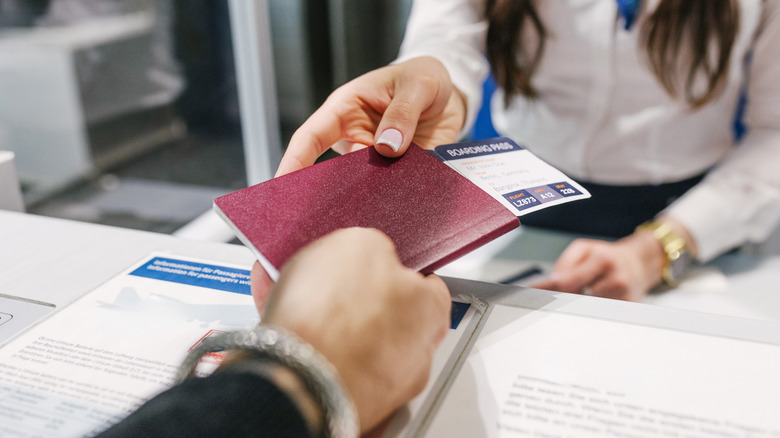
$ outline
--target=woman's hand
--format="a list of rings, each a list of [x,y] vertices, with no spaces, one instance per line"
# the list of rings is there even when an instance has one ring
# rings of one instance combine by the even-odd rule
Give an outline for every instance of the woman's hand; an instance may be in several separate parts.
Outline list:
[[[559,257],[549,278],[531,286],[537,288],[633,301],[640,301],[653,286],[661,282],[661,272],[665,256],[657,241],[648,232],[641,235],[633,234],[616,242],[608,242],[590,239],[578,239],[572,242]]]
[[[362,431],[366,432],[421,391],[427,382],[434,351],[448,330],[451,301],[446,285],[436,276],[424,276],[402,265],[389,238],[375,229],[351,228],[337,231],[309,245],[292,258],[282,269],[279,281],[268,294],[266,277],[257,263],[253,270],[253,294],[262,314],[263,322],[292,330],[328,358],[335,366],[357,408]]]
[[[575,293],[584,293],[589,295],[633,301],[640,301],[651,289],[662,281],[662,270],[666,261],[666,255],[660,243],[650,231],[640,230],[615,242],[610,242],[588,239],[577,239],[566,248],[556,262],[553,273],[547,280],[531,285],[536,288]],[[671,226],[675,232],[685,240],[689,252],[695,257],[697,248],[690,234],[679,222],[669,217],[661,219]]]
[[[319,156],[331,147],[343,154],[359,148],[375,145],[381,156],[396,157],[402,155],[413,141],[423,148],[430,148],[455,141],[465,122],[465,100],[452,84],[448,72],[439,61],[431,57],[420,57],[372,71],[353,80],[334,91],[325,102],[293,135],[277,171],[276,177],[313,164]]]

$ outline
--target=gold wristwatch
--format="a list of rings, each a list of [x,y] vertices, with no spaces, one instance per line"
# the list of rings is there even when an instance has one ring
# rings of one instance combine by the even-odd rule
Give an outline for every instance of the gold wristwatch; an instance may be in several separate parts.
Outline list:
[[[662,269],[662,277],[665,284],[671,287],[677,286],[681,278],[687,269],[690,263],[690,255],[687,249],[685,240],[681,237],[667,224],[659,221],[652,220],[639,225],[636,229],[637,231],[644,230],[650,231],[655,238],[659,241],[666,255],[666,260]]]

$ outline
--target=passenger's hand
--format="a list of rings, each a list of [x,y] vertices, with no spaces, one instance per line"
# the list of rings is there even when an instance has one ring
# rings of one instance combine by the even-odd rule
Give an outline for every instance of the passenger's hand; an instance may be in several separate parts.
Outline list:
[[[446,285],[436,276],[424,276],[402,265],[389,238],[377,230],[353,228],[337,231],[304,248],[283,267],[278,283],[273,287],[263,314],[262,321],[293,331],[327,357],[336,367],[357,408],[362,432],[367,431],[420,392],[426,384],[434,351],[447,332],[451,302]],[[253,283],[263,288],[266,282]],[[255,278],[263,278],[258,271]]]
[[[272,288],[275,284],[267,272],[258,261],[255,261],[250,274],[250,288],[256,307],[261,315],[262,314],[270,296]]]
[[[616,242],[611,242],[589,239],[576,239],[565,249],[556,262],[550,278],[530,286],[537,288],[633,301],[640,301],[652,287],[660,283],[662,267],[666,256],[657,240],[648,232],[633,234]]]
[[[362,75],[334,91],[325,102],[293,135],[276,173],[279,176],[313,164],[319,156],[331,147],[343,154],[373,144],[381,155],[392,157],[402,156],[412,141],[424,148],[430,148],[455,141],[465,122],[465,99],[453,86],[447,71],[439,61],[430,57],[421,57],[378,69]]]

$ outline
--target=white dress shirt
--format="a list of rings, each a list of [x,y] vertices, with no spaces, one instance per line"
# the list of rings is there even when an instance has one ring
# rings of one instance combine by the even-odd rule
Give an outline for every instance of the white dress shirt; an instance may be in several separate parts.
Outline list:
[[[501,89],[494,94],[491,107],[496,130],[531,149],[534,153],[576,179],[597,183],[618,185],[651,184],[680,181],[712,169],[704,180],[665,210],[684,225],[696,240],[700,259],[706,261],[724,251],[750,241],[765,240],[780,220],[780,1],[744,0],[740,2],[740,26],[731,57],[727,83],[721,96],[697,111],[668,95],[648,66],[638,39],[642,18],[657,5],[659,0],[645,0],[645,9],[631,30],[625,30],[614,0],[547,0],[535,2],[548,33],[541,61],[532,81],[541,96],[535,100],[516,96],[506,108]],[[468,101],[467,129],[472,124],[481,101],[481,86],[489,68],[485,59],[486,29],[483,0],[415,0],[398,61],[424,55],[440,59]],[[738,145],[734,143],[733,122],[740,90],[746,86],[748,103],[745,119],[749,132]],[[752,49],[753,54],[749,69],[743,60]]]

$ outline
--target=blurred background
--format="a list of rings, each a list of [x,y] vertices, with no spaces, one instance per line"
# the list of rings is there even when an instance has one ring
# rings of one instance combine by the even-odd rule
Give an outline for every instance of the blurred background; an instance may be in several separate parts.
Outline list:
[[[295,130],[334,88],[362,73],[390,62],[396,56],[412,0],[54,0],[0,0],[0,151],[14,152],[13,164],[21,186],[23,208],[30,213],[167,233],[174,232],[210,210],[213,198],[263,180]],[[270,91],[258,109],[258,92],[264,86]],[[251,142],[264,153],[258,156],[246,152]]]

